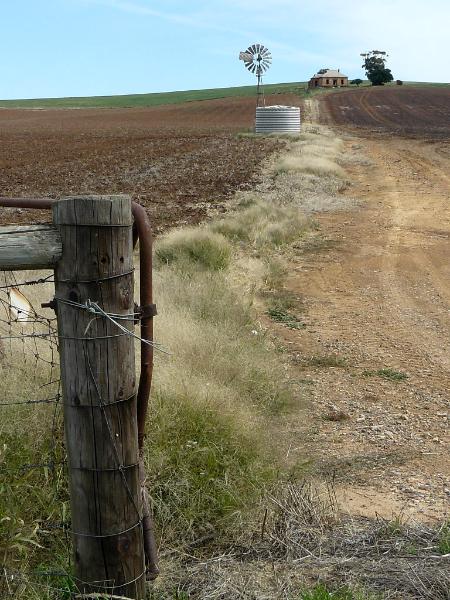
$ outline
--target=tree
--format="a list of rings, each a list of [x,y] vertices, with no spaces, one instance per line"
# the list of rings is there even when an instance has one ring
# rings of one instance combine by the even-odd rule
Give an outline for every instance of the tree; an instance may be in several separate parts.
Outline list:
[[[363,82],[363,80],[359,78],[357,78],[350,81],[351,86],[352,85],[360,86]]]
[[[365,68],[366,74],[373,86],[382,85],[393,80],[393,76],[390,69],[385,67],[387,56],[388,56],[386,52],[377,50],[373,50],[366,53],[362,53],[361,55],[364,59],[364,63],[361,67]]]

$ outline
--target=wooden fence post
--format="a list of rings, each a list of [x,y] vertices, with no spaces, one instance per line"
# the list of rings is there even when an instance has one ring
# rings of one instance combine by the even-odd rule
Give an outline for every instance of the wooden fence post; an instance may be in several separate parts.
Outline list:
[[[53,219],[62,239],[62,257],[55,267],[55,298],[58,321],[66,439],[69,473],[76,584],[81,594],[101,594],[143,600],[145,596],[145,568],[142,525],[142,501],[139,479],[135,363],[133,338],[118,327],[117,322],[132,333],[134,326],[133,261],[131,199],[126,196],[85,196],[66,198],[53,204]],[[111,316],[111,320],[94,307],[88,310],[89,300]]]

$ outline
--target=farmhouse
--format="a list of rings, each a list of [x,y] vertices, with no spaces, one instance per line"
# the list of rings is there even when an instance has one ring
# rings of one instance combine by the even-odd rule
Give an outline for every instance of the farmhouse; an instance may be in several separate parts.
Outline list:
[[[310,80],[308,86],[309,88],[322,87],[345,87],[349,85],[348,80],[348,76],[345,75],[338,70],[334,70],[326,68],[322,68]]]

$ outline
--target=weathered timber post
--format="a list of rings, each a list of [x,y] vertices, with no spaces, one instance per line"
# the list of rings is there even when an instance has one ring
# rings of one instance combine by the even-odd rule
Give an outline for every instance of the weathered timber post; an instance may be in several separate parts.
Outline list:
[[[142,521],[142,499],[139,480],[135,363],[133,338],[117,326],[117,322],[131,332],[134,328],[133,263],[131,201],[127,196],[85,196],[62,199],[53,205],[53,219],[62,239],[62,256],[55,268],[55,294],[60,344],[61,370],[64,400],[64,417],[69,473],[76,584],[83,595],[96,593],[141,600],[145,598],[145,572]],[[94,302],[101,310],[85,308],[89,301]],[[100,312],[111,314],[111,319]]]

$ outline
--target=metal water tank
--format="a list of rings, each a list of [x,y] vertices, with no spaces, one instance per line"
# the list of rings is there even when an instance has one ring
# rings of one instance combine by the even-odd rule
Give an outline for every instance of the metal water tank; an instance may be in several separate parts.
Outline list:
[[[255,133],[300,133],[300,108],[291,106],[273,105],[275,106],[259,107],[256,108],[256,122]]]

